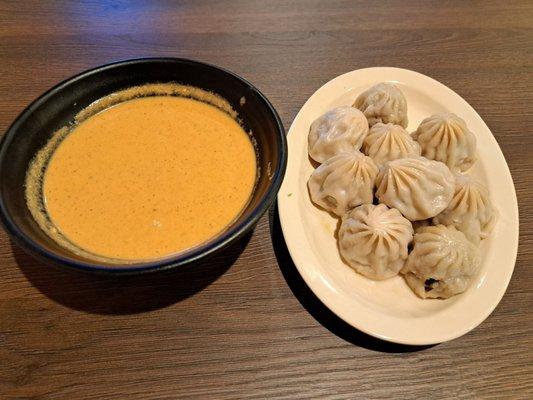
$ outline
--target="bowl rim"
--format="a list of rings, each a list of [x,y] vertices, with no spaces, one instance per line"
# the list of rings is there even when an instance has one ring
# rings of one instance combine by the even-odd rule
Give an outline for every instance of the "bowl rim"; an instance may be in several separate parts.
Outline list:
[[[148,57],[123,60],[106,64],[85,70],[62,81],[46,91],[24,108],[7,129],[0,140],[0,165],[5,158],[8,146],[16,135],[20,133],[19,126],[30,117],[37,108],[47,101],[52,96],[74,82],[96,74],[104,73],[108,70],[129,65],[142,64],[157,64],[161,63],[184,64],[194,67],[207,67],[231,76],[245,84],[251,90],[255,93],[273,117],[278,138],[278,144],[280,161],[276,169],[272,172],[269,186],[266,193],[247,219],[219,234],[215,239],[183,252],[152,261],[128,264],[118,264],[111,266],[105,266],[96,262],[74,261],[49,251],[28,237],[17,225],[7,211],[2,194],[0,192],[0,223],[13,241],[24,250],[36,257],[49,261],[58,266],[86,272],[115,275],[128,275],[167,270],[193,262],[212,254],[241,237],[253,227],[275,200],[283,179],[286,170],[288,153],[285,129],[280,117],[271,103],[261,91],[247,80],[228,70],[208,63],[184,58],[164,57]]]

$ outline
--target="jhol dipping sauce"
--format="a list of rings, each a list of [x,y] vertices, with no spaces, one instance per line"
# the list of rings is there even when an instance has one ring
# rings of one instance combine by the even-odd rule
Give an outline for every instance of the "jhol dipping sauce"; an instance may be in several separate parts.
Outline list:
[[[76,247],[101,257],[124,260],[145,260],[161,258],[202,244],[222,231],[242,212],[252,193],[256,177],[256,155],[250,137],[232,116],[211,104],[191,98],[165,95],[130,99],[113,105],[98,112],[79,123],[64,137],[51,154],[42,179],[42,198],[45,210],[50,221],[60,234]]]

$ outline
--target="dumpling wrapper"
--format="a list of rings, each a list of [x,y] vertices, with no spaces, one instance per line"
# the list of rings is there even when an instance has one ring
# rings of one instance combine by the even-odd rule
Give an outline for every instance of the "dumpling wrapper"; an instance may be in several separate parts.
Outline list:
[[[339,251],[346,262],[359,273],[369,278],[377,280],[387,279],[397,275],[402,268],[408,256],[408,247],[413,238],[413,229],[411,223],[395,209],[390,209],[382,204],[375,205],[371,204],[365,204],[354,209],[343,217],[338,236]]]
[[[308,137],[308,152],[311,158],[320,163],[324,162],[328,159],[342,152],[358,151],[361,147],[365,138],[369,131],[368,121],[362,112],[349,106],[344,106],[335,108],[327,112],[315,120],[311,125]]]
[[[453,226],[447,227],[442,225],[417,228],[414,236],[413,248],[401,272],[410,288],[421,298],[447,298],[465,291],[477,273],[481,261],[478,248]]]
[[[362,148],[364,153],[371,157],[379,166],[388,161],[407,157],[420,156],[421,152],[420,146],[402,126],[390,123],[386,124],[380,123],[373,125],[365,139]]]
[[[433,223],[437,224],[452,225],[465,234],[467,238],[475,244],[479,244],[481,240],[487,238],[495,225],[497,219],[498,213],[491,202],[487,188],[478,181],[470,176],[465,174],[455,174],[456,180],[455,193],[450,203],[445,210],[433,218]]]
[[[397,86],[391,83],[383,82],[371,87],[357,97],[352,106],[362,111],[367,118],[370,126],[380,122],[383,123],[391,123],[399,125],[405,128],[408,126],[407,107],[407,103],[403,94]]]
[[[309,193],[312,201],[326,210],[340,216],[344,215],[347,211],[365,203],[372,203],[373,199],[373,191],[376,177],[379,169],[371,159],[358,151],[341,153],[327,160],[316,169],[309,179],[308,184]]]
[[[412,135],[415,140],[419,143],[422,149],[422,155],[429,159],[443,162],[453,171],[458,171],[462,172],[468,170],[474,163],[476,159],[475,153],[476,145],[476,139],[474,135],[468,128],[465,121],[453,113],[439,113],[431,116],[423,120],[416,131]]]
[[[455,187],[455,178],[446,165],[440,162],[429,160],[423,157],[414,157],[394,160],[386,163],[380,170],[376,179],[376,195],[380,202],[397,209],[410,221],[424,220],[436,216],[446,208],[452,199]]]

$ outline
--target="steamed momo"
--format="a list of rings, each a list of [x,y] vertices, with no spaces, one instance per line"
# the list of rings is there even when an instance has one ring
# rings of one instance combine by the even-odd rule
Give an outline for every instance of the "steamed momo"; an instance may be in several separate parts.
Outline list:
[[[407,111],[407,103],[403,94],[397,86],[391,83],[382,82],[368,89],[357,97],[352,106],[362,111],[367,118],[370,126],[379,122],[396,124],[406,128],[408,124]]]
[[[436,216],[448,206],[454,194],[455,178],[446,165],[440,162],[429,160],[423,157],[397,159],[386,163],[381,169],[376,179],[376,195],[381,203],[393,208],[397,208],[406,218],[412,221],[423,220]]]
[[[348,106],[343,106],[330,110],[315,120],[311,125],[308,140],[308,154],[317,162],[322,163],[332,156],[344,151],[352,151],[360,149],[369,130],[368,122],[363,113],[358,110]]]
[[[391,160],[421,155],[420,145],[414,141],[407,131],[399,125],[378,123],[373,125],[363,143],[363,151],[375,161],[379,165]]]
[[[415,233],[413,248],[404,267],[401,272],[404,276],[408,285],[420,298],[447,298],[463,292],[468,288],[480,265],[480,257],[478,248],[466,238],[464,234],[453,227],[447,227],[442,225],[419,228]]]
[[[311,199],[316,204],[331,212],[341,216],[351,209],[365,203],[372,203],[375,180],[378,173],[378,168],[372,160],[358,151],[341,153],[327,160],[316,169],[311,176],[308,182],[308,187]]]
[[[414,139],[418,141],[422,149],[422,155],[430,159],[440,161],[444,163],[453,171],[465,171],[469,169],[475,161],[475,155],[476,139],[473,133],[468,129],[464,120],[452,113],[439,113],[424,119],[418,128],[413,134]]]
[[[408,256],[408,246],[413,238],[413,229],[410,222],[402,216],[398,210],[389,208],[382,204],[377,205],[365,204],[354,209],[344,216],[339,231],[339,249],[342,256],[347,263],[359,273],[371,279],[381,280],[396,276],[403,266]]]
[[[452,225],[465,234],[467,238],[477,245],[481,240],[487,238],[495,224],[497,216],[497,212],[490,201],[488,191],[481,183],[468,175],[456,174],[456,182],[455,193],[450,203],[442,213],[433,218],[433,222],[437,224]]]

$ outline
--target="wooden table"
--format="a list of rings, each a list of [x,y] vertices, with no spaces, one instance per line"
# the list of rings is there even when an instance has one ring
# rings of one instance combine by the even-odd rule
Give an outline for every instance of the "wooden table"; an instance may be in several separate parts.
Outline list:
[[[533,398],[533,273],[533,167],[531,162],[533,149],[533,2],[440,2],[436,1],[360,2],[298,1],[160,2],[140,1],[3,1],[0,5],[0,128],[4,131],[26,104],[55,83],[88,68],[117,60],[145,56],[186,57],[221,65],[252,81],[268,96],[278,110],[287,128],[303,103],[319,86],[341,73],[364,67],[391,65],[415,70],[433,77],[458,92],[478,111],[496,136],[512,171],[520,206],[521,230],[519,253],[513,279],[500,305],[482,325],[460,339],[427,348],[413,348],[381,342],[352,329],[329,312],[306,287],[288,256],[275,210],[261,220],[253,233],[213,259],[171,274],[111,281],[47,268],[12,245],[3,231],[0,238],[0,398],[64,399],[283,398],[351,399],[356,398]]]

